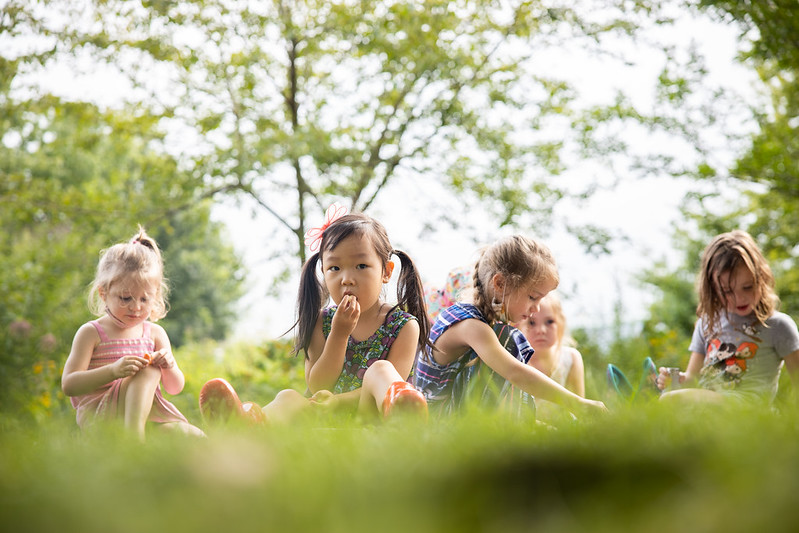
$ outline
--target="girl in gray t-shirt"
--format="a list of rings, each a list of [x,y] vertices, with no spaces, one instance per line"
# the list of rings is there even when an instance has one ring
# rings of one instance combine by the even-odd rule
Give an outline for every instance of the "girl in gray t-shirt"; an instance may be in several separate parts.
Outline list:
[[[775,293],[773,274],[761,251],[751,236],[743,231],[737,230],[716,236],[704,251],[698,282],[699,304],[697,308],[698,319],[690,346],[691,355],[686,371],[678,373],[681,386],[695,384],[694,388],[682,388],[662,394],[661,399],[718,401],[729,398],[745,401],[756,400],[772,402],[776,394],[779,374],[784,363],[792,377],[799,376],[799,332],[793,318],[778,311],[779,299]],[[660,368],[657,382],[659,389],[665,389],[670,380],[668,369]]]

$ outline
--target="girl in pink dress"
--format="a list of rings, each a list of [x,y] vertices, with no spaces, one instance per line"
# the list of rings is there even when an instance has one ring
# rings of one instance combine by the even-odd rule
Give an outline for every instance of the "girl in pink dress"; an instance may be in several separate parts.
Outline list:
[[[171,395],[182,392],[185,379],[172,353],[169,339],[163,327],[151,322],[166,316],[166,288],[160,251],[155,241],[140,227],[138,234],[128,242],[114,245],[102,254],[89,295],[89,306],[100,317],[81,326],[75,336],[62,376],[62,388],[76,409],[78,426],[85,428],[98,421],[119,419],[143,441],[147,422],[201,437],[202,431],[189,423],[179,410],[162,395],[160,384]]]

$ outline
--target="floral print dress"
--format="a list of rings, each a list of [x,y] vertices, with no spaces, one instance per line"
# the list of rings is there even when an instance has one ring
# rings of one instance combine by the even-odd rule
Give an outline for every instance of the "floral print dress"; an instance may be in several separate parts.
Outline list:
[[[370,337],[362,341],[357,341],[349,336],[344,366],[332,392],[337,394],[352,391],[362,386],[363,377],[367,368],[376,361],[387,358],[391,347],[403,326],[410,320],[417,320],[414,316],[396,307],[388,313],[384,322]],[[338,306],[332,306],[322,310],[323,326],[323,333],[326,340],[329,335],[332,327],[332,320]]]

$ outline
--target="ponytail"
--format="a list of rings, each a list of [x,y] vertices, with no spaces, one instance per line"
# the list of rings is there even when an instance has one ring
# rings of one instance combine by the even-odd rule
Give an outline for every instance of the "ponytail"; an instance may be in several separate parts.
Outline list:
[[[138,233],[128,242],[131,244],[139,244],[153,251],[161,262],[161,253],[159,248],[155,240],[146,233],[143,227],[140,224],[138,228]]]
[[[308,259],[302,268],[297,303],[297,319],[292,329],[297,328],[297,333],[292,353],[296,355],[302,351],[308,356],[307,351],[311,342],[314,329],[320,313],[323,296],[327,293],[317,278],[316,268],[320,258],[320,253],[316,252]]]
[[[473,283],[474,287],[473,292],[473,303],[488,321],[492,323],[495,318],[495,314],[489,300],[490,296],[487,294],[486,283],[484,283],[480,276],[481,272],[480,268],[482,259],[485,253],[485,249],[480,251],[480,256],[476,262],[473,271]],[[491,280],[486,280],[487,282]]]
[[[418,343],[419,347],[431,346],[429,338],[430,325],[424,298],[424,287],[420,276],[411,258],[405,252],[398,250],[392,250],[392,254],[397,256],[400,260],[401,269],[397,287],[397,294],[398,306],[415,317],[419,324],[419,338]]]

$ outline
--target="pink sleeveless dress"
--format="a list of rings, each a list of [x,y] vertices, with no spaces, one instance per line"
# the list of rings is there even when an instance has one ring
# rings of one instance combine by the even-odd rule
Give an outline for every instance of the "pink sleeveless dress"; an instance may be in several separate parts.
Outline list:
[[[98,321],[90,321],[100,336],[100,342],[95,348],[88,369],[98,368],[113,363],[123,356],[130,355],[142,356],[155,350],[155,343],[151,336],[151,322],[143,322],[143,332],[141,338],[110,340]],[[70,402],[77,411],[77,423],[82,429],[97,420],[110,420],[118,417],[119,393],[124,378],[119,378],[88,394],[72,397]],[[155,423],[188,422],[174,405],[164,398],[159,384],[156,390],[153,402],[153,406],[148,420]]]

